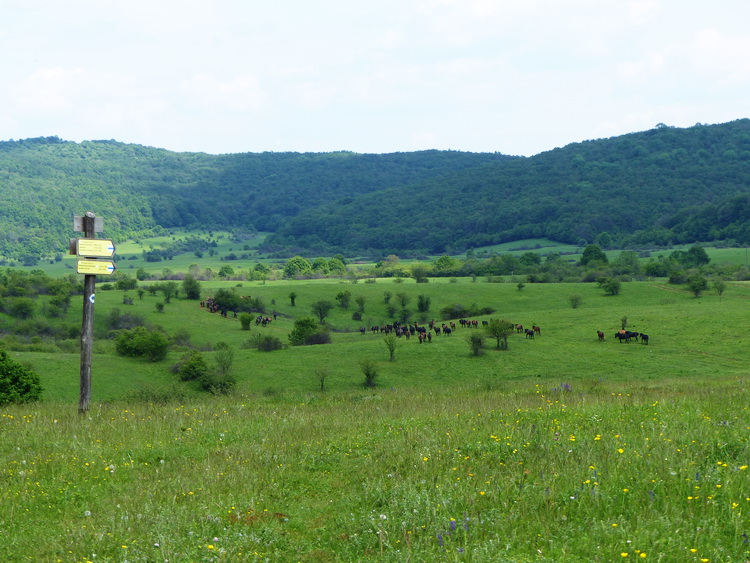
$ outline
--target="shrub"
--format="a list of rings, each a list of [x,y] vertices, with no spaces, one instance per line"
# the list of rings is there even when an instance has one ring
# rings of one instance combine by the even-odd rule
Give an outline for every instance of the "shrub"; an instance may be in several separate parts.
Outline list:
[[[360,360],[360,367],[365,377],[364,386],[369,388],[376,387],[376,380],[378,376],[377,365],[373,360],[368,359]]]
[[[12,403],[21,403],[39,400],[41,398],[42,390],[39,376],[30,369],[11,359],[5,350],[0,350],[0,405]]]
[[[137,327],[130,330],[124,330],[119,333],[116,338],[116,352],[122,356],[131,357],[145,357],[153,362],[162,360],[166,357],[169,346],[169,342],[167,338],[162,332],[149,330],[144,327]]]
[[[260,351],[272,351],[276,350],[283,349],[284,346],[282,341],[278,337],[269,335],[257,335],[252,342],[252,346],[256,348]]]
[[[232,376],[228,374],[221,374],[213,372],[206,372],[198,381],[198,386],[200,390],[209,392],[215,395],[225,395],[231,393],[234,389],[236,385],[236,379]]]
[[[242,330],[247,331],[251,329],[251,325],[253,320],[253,316],[248,313],[242,313],[239,317],[240,322]]]
[[[180,381],[192,381],[197,380],[204,376],[209,370],[208,366],[202,354],[197,351],[191,351],[184,355],[173,369],[178,374]]]
[[[474,332],[466,339],[470,347],[471,351],[474,356],[478,356],[482,355],[483,351],[484,343],[484,338],[479,334]]]
[[[321,330],[315,319],[310,317],[306,317],[297,320],[288,338],[292,345],[301,345],[326,344],[331,342],[330,335],[325,329]]]

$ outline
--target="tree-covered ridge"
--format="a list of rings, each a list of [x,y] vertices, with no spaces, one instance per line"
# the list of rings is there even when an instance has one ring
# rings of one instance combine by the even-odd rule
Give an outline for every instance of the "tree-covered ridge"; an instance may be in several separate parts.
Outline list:
[[[180,153],[111,141],[66,142],[56,137],[0,142],[0,229],[5,235],[0,241],[0,256],[13,259],[46,256],[63,251],[71,235],[72,216],[91,210],[105,218],[105,235],[119,239],[148,234],[161,227],[268,229],[274,230],[302,210],[340,199],[413,182],[454,170],[472,167],[487,161],[511,158],[500,155],[439,151],[385,155],[364,155],[353,153],[274,153],[223,155]]]
[[[314,246],[345,252],[360,248],[382,248],[395,253],[411,250],[439,253],[527,238],[544,237],[575,244],[590,242],[607,232],[618,245],[706,241],[727,236],[745,244],[750,238],[746,224],[750,217],[741,203],[750,183],[750,119],[717,126],[698,125],[684,130],[662,126],[652,130],[609,139],[574,144],[526,159],[489,163],[472,169],[415,184],[404,190],[393,189],[303,212],[269,239],[269,244]],[[713,207],[706,207],[701,220],[684,221],[688,209],[703,205],[719,206],[724,210],[734,208],[732,228],[721,230],[721,224],[712,229],[711,219],[720,220]]]
[[[740,244],[750,244],[750,119],[723,124],[680,129],[659,125],[654,130],[573,144],[528,158],[449,151],[426,151],[377,155],[346,152],[322,153],[251,153],[220,155],[181,153],[112,141],[67,142],[55,137],[0,142],[0,259],[46,258],[66,250],[73,216],[90,210],[105,218],[105,236],[120,240],[176,228],[261,230],[273,232],[264,250],[284,253],[400,255],[409,252],[439,254],[521,239],[544,237],[573,244],[600,243],[608,247],[724,240]]]

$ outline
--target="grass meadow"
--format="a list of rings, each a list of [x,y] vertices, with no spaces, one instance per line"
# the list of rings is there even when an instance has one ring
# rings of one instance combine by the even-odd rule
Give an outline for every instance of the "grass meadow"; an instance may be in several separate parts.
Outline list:
[[[185,349],[175,348],[165,362],[153,363],[115,356],[112,342],[97,337],[93,362],[92,407],[84,417],[77,414],[79,355],[44,347],[9,353],[41,374],[45,401],[0,410],[0,545],[12,561],[682,561],[750,561],[750,410],[748,398],[748,284],[731,281],[722,297],[707,291],[701,298],[660,281],[624,283],[619,296],[607,296],[593,284],[525,284],[435,279],[426,284],[379,279],[374,283],[331,281],[203,282],[205,296],[223,287],[261,299],[278,320],[243,332],[237,319],[209,313],[196,302],[176,299],[157,312],[161,297],[147,294],[126,306],[120,291],[96,291],[96,326],[102,326],[113,308],[140,315],[172,335],[180,332],[211,361],[213,345],[223,340],[236,350],[232,370],[238,381],[235,394],[221,398],[197,393],[169,371]],[[357,330],[389,321],[383,293],[405,294],[414,319],[419,294],[432,301],[425,319],[439,319],[439,309],[456,303],[494,307],[493,317],[542,328],[533,341],[514,333],[507,351],[498,351],[488,338],[482,356],[471,355],[466,327],[423,344],[400,338],[392,362],[382,336]],[[340,290],[352,293],[350,309],[334,308],[327,320],[333,328],[331,344],[261,352],[243,346],[253,334],[273,334],[285,341],[296,317],[310,316],[313,301],[334,298]],[[650,334],[650,344],[616,342],[614,335],[626,316],[629,329]],[[364,389],[360,360],[373,360],[378,370],[377,388]],[[361,322],[352,320],[358,295],[366,300]],[[569,296],[580,295],[581,306],[572,309]],[[596,330],[605,331],[606,342],[598,342]],[[70,322],[81,316],[71,307]]]

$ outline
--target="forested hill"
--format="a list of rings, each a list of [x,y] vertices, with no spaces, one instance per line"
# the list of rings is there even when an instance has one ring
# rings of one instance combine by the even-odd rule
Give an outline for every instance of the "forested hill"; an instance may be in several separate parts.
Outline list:
[[[742,244],[750,243],[750,120],[745,119],[725,124],[678,129],[659,125],[653,130],[612,138],[573,144],[528,158],[493,162],[472,169],[435,178],[404,188],[391,189],[306,211],[281,228],[268,242],[282,246],[303,242],[305,246],[331,247],[343,252],[371,248],[397,253],[413,248],[431,254],[460,251],[466,248],[535,237],[544,237],[574,244],[594,241],[603,234],[616,246],[702,242],[721,239]]]
[[[68,142],[55,137],[0,142],[0,259],[25,260],[51,256],[65,251],[72,236],[72,217],[91,210],[105,219],[105,236],[119,240],[175,227],[211,229],[275,230],[305,209],[394,186],[401,186],[497,160],[511,160],[507,155],[450,151],[428,151],[375,155],[350,153],[251,153],[220,155],[197,153],[177,153],[155,148],[109,141]]]
[[[171,227],[216,228],[272,231],[267,250],[290,253],[403,254],[410,252],[445,253],[494,243],[541,236],[573,244],[607,239],[617,246],[726,240],[740,244],[750,244],[750,119],[718,125],[699,125],[683,129],[659,126],[652,130],[612,138],[577,143],[527,158],[453,151],[427,151],[378,155],[350,153],[248,153],[224,155],[181,153],[111,141],[68,142],[55,137],[0,142],[0,260],[50,256],[66,250],[73,216],[90,210],[105,218],[105,236],[119,240]]]

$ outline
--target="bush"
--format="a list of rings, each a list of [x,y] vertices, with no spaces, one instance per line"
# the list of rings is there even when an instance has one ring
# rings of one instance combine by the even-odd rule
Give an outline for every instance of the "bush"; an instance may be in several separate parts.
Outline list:
[[[474,356],[478,356],[482,355],[483,351],[484,343],[484,338],[478,333],[474,332],[467,338],[471,351]]]
[[[130,330],[124,330],[119,333],[116,338],[116,352],[120,355],[128,357],[144,357],[153,362],[161,361],[166,357],[169,346],[169,342],[166,336],[162,332],[149,330],[144,327],[137,327]]]
[[[12,403],[21,403],[39,400],[41,398],[42,390],[39,376],[30,369],[14,361],[4,350],[0,350],[0,405]]]
[[[288,338],[292,345],[303,345],[326,344],[331,342],[330,334],[325,329],[321,330],[316,320],[310,317],[306,317],[297,320]]]
[[[248,313],[243,313],[239,315],[239,318],[241,326],[241,330],[247,331],[251,329],[251,325],[254,317]]]
[[[282,341],[277,337],[269,335],[257,335],[253,342],[254,347],[261,351],[273,351],[283,349],[284,346]]]
[[[206,372],[198,381],[198,386],[200,390],[209,392],[215,395],[225,395],[231,393],[234,389],[236,385],[236,379],[232,376],[228,374],[221,374],[213,372]]]
[[[364,386],[369,388],[376,387],[376,380],[378,376],[377,367],[376,363],[372,360],[366,359],[361,361],[360,362],[360,367],[365,377]]]
[[[200,352],[196,351],[191,351],[184,355],[173,369],[178,374],[180,381],[193,381],[202,378],[209,370],[207,363]]]

